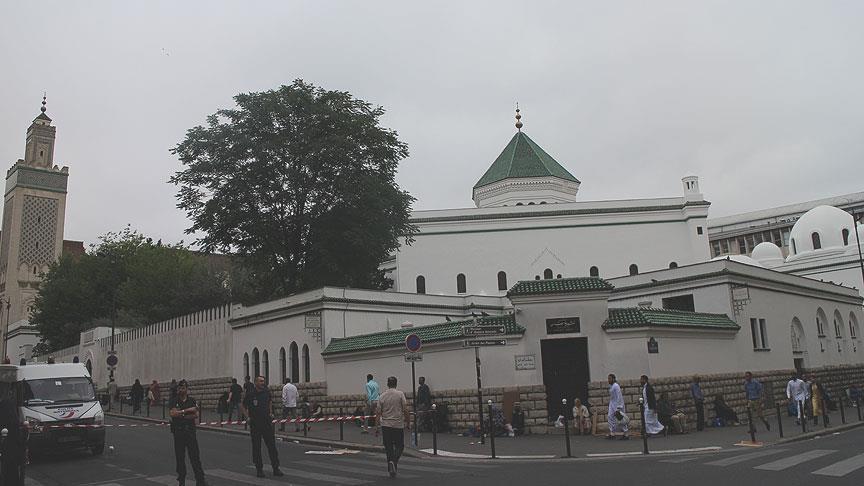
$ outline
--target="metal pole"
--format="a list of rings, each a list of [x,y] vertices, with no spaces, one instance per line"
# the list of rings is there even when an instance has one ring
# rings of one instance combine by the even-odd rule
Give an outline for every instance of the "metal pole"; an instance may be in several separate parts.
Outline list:
[[[339,439],[340,441],[344,441],[344,412],[342,407],[340,407],[339,412],[340,417],[339,424]]]
[[[147,416],[149,419],[150,415],[150,400],[149,397],[146,401],[146,410]]]
[[[826,404],[824,399],[821,399],[822,411],[823,425],[824,429],[828,427],[828,417]]]
[[[492,401],[491,398],[488,402],[489,411],[488,409],[489,421],[489,433],[491,450],[491,454],[492,460],[496,458],[495,446],[494,435],[495,437],[494,424],[494,419],[492,409]]]
[[[481,381],[481,362],[479,354],[479,347],[475,347],[475,360],[476,368],[477,388],[478,406],[479,414],[480,438],[481,444],[485,444],[483,408],[483,401]]]
[[[798,413],[800,420],[802,428],[802,433],[806,433],[806,425],[807,419],[804,412],[804,405],[803,401],[798,401]]]
[[[566,448],[566,454],[568,458],[572,457],[571,450],[571,445],[570,438],[568,421],[567,400],[565,397],[562,401],[564,430],[565,434]],[[580,420],[577,417],[576,420]]]
[[[412,381],[412,385],[413,395],[412,404],[414,413],[413,416],[413,423],[414,429],[413,433],[414,437],[414,447],[419,447],[418,437],[417,420],[418,411],[417,406],[417,389],[415,367],[415,362],[411,360]]]
[[[864,285],[864,258],[862,258],[861,244],[860,239],[857,228],[857,217],[853,212],[852,216],[853,220],[853,230],[855,234],[859,258],[859,265],[861,270],[862,276],[862,285]],[[8,329],[8,323],[7,326]]]
[[[119,399],[120,405],[120,413],[122,416],[123,412],[123,397],[121,392]]]
[[[781,407],[779,403],[777,404],[776,405],[776,409],[778,424],[778,429],[780,438],[784,437],[781,411]]]
[[[433,442],[433,455],[437,455],[437,405],[433,403],[431,406],[432,410],[432,430],[433,438],[432,436]]]
[[[841,420],[842,424],[846,424],[845,409],[845,405],[843,401],[843,397],[842,394],[839,394],[838,397],[840,413],[841,413]]]
[[[639,397],[639,403],[641,419],[641,433],[643,441],[643,454],[649,454],[646,426],[645,412],[645,408],[644,399],[641,397]]]
[[[162,419],[164,420],[166,417],[166,399],[162,399]]]
[[[755,443],[756,442],[755,433],[755,427],[753,422],[752,411],[748,403],[747,413],[749,425],[749,431],[751,438],[751,443]]]
[[[861,408],[860,398],[856,398],[856,405],[857,413],[859,421],[862,421],[862,417]]]

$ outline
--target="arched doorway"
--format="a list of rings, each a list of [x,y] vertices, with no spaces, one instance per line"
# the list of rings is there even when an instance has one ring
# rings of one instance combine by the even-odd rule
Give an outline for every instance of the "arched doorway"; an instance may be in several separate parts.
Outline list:
[[[796,317],[794,317],[790,326],[790,335],[794,366],[796,370],[801,370],[807,367],[807,351],[806,336],[804,328],[800,320]]]
[[[298,346],[296,342],[292,342],[289,348],[291,381],[295,384],[299,382],[299,350]]]

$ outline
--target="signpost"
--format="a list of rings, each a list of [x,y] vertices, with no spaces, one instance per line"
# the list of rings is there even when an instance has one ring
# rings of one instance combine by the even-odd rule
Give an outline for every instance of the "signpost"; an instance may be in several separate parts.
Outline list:
[[[408,352],[405,356],[405,361],[411,363],[413,398],[414,421],[413,419],[414,431],[414,446],[419,447],[418,441],[417,420],[417,389],[416,382],[415,363],[418,361],[422,361],[422,356],[419,352],[422,347],[422,341],[416,333],[412,333],[405,337],[405,345]]]
[[[477,326],[463,326],[463,336],[490,336],[504,335],[506,332],[505,326],[501,325],[481,325]]]
[[[507,339],[470,339],[464,341],[463,347],[472,347],[499,346],[503,346],[507,345]]]
[[[477,383],[478,408],[479,412],[480,436],[481,444],[485,444],[483,408],[483,402],[481,378],[481,362],[479,352],[480,346],[502,346],[507,344],[506,339],[498,339],[488,338],[486,339],[466,339],[463,343],[463,347],[473,347],[475,351],[475,359]],[[463,327],[463,335],[467,337],[486,336],[500,336],[506,334],[506,328],[502,325],[478,325],[475,317],[472,326],[467,326]]]

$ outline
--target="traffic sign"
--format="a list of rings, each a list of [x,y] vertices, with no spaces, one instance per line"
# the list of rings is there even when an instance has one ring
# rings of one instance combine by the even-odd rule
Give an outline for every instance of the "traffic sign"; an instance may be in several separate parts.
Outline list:
[[[422,344],[421,340],[417,334],[412,333],[405,337],[405,345],[408,351],[415,353],[421,350]]]
[[[416,352],[408,352],[410,353],[405,353],[404,357],[406,362],[415,362],[422,361],[423,357],[422,353]]]
[[[116,354],[111,354],[107,357],[106,361],[108,366],[113,367],[117,365],[119,361],[119,360]]]
[[[507,345],[507,339],[470,339],[464,341],[463,347],[471,347],[494,346],[502,346]]]
[[[481,336],[502,335],[507,333],[504,325],[480,325],[478,326],[467,326],[463,327],[463,335],[468,336]]]

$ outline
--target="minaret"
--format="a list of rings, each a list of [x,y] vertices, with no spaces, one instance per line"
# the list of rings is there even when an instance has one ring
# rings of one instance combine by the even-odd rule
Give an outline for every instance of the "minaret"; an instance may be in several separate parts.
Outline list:
[[[58,168],[54,163],[54,153],[56,130],[46,112],[47,99],[43,96],[41,112],[32,122],[26,133],[25,159],[19,159],[7,172],[5,190],[2,229],[0,236],[0,326],[3,330],[3,356],[17,357],[18,349],[7,349],[7,340],[12,337],[8,331],[27,323],[42,273],[60,257],[62,251],[68,174],[68,167]]]

